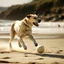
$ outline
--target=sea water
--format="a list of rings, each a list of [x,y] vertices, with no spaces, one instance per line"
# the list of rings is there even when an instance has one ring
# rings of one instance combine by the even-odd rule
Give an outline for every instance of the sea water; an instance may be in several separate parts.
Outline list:
[[[34,34],[42,35],[37,37],[35,35],[35,38],[50,38],[61,37],[62,36],[63,38],[64,34],[64,22],[43,22],[43,19],[41,23],[39,23],[39,27],[33,26],[32,31],[33,35]],[[10,28],[13,22],[12,20],[0,20],[0,34],[8,34],[10,33]],[[5,38],[7,36],[3,36],[1,35],[0,38]],[[8,35],[7,37],[9,37]]]

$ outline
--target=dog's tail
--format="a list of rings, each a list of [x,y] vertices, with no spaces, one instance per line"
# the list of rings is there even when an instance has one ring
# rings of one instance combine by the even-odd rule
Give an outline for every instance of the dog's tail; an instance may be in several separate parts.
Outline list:
[[[15,23],[13,23],[11,27],[10,33],[11,39],[13,39],[15,35],[15,32],[14,27]]]

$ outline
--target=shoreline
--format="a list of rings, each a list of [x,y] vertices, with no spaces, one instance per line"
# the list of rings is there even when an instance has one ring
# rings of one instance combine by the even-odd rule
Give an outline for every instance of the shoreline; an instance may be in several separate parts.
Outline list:
[[[64,34],[33,34],[33,37],[36,39],[54,39],[57,38],[55,39],[60,38],[64,38]],[[0,39],[10,39],[10,34],[8,33],[3,33],[5,34],[1,33],[0,34]],[[18,38],[17,34],[14,39],[17,39]],[[25,38],[26,39],[28,39],[27,35]]]

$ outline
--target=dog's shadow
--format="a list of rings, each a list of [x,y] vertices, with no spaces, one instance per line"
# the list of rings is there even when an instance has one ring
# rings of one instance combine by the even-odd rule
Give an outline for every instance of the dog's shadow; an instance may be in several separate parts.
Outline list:
[[[60,58],[64,59],[64,55],[60,55],[54,54],[35,54],[37,55],[45,57],[49,57]]]
[[[28,54],[35,55],[43,57],[48,57],[59,58],[64,59],[64,55],[60,54],[56,54],[46,53],[39,54],[39,53],[27,52],[21,52],[19,53],[24,53],[26,56]],[[20,51],[13,50],[13,52],[18,52]]]
[[[59,58],[64,59],[64,55],[58,54],[53,54],[47,53],[49,54],[45,53],[40,54],[38,53],[26,53],[24,54],[28,54],[37,55],[43,57],[48,57]]]
[[[59,54],[55,54],[47,53],[42,53],[42,54],[29,52],[21,52],[13,50],[12,52],[17,52],[22,53],[26,55],[31,54],[31,55],[35,55],[43,57],[48,57],[59,58],[64,59],[64,55]],[[0,53],[4,54],[2,53],[12,53],[10,52],[0,52]],[[28,56],[27,55],[27,57],[28,57]]]

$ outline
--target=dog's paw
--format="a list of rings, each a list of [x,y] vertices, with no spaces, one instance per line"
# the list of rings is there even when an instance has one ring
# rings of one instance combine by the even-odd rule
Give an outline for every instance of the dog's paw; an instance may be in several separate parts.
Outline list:
[[[27,50],[27,46],[25,45],[24,44],[24,49]]]
[[[38,45],[36,42],[35,44],[36,48]]]

